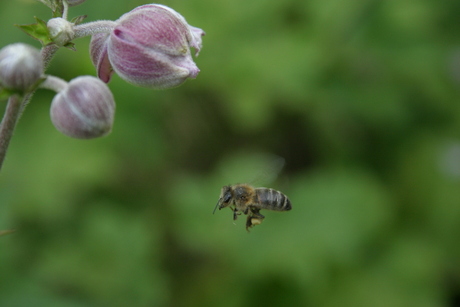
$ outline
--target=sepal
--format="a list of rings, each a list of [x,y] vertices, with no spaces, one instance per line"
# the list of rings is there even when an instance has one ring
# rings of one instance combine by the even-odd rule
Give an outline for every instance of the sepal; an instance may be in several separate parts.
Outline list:
[[[21,25],[15,25],[23,31],[28,35],[37,40],[40,41],[43,46],[46,46],[52,43],[53,43],[50,32],[47,26],[46,22],[37,17],[35,17],[35,18],[37,22],[33,24]]]
[[[63,0],[38,0],[47,6],[52,10],[54,19],[55,18],[58,17],[62,17],[63,11],[64,9]]]

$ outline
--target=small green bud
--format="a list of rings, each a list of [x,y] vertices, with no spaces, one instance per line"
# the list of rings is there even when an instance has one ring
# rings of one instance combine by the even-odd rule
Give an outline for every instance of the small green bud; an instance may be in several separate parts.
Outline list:
[[[47,24],[51,37],[54,43],[59,46],[63,46],[70,42],[74,39],[75,35],[72,23],[62,18],[58,17],[59,18],[54,18],[49,20]]]

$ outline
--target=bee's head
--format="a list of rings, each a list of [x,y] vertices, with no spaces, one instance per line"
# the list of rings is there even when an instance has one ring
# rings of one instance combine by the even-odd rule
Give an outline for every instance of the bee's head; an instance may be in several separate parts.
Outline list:
[[[230,205],[232,197],[232,191],[230,186],[223,186],[221,190],[221,194],[219,199],[217,203],[213,212],[214,215],[214,213],[219,206],[219,210],[226,207]]]

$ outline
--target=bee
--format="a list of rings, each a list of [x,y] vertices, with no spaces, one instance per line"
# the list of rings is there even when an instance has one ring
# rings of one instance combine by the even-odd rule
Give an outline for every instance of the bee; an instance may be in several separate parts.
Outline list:
[[[260,210],[265,209],[275,211],[288,211],[292,209],[291,203],[289,199],[286,195],[279,191],[269,188],[262,187],[256,188],[247,184],[236,184],[222,187],[220,197],[213,212],[213,215],[217,208],[222,209],[228,207],[233,211],[233,220],[236,220],[239,215],[243,214],[247,215],[246,225],[246,229],[249,233],[249,229],[257,225],[261,224],[265,216],[260,213]]]

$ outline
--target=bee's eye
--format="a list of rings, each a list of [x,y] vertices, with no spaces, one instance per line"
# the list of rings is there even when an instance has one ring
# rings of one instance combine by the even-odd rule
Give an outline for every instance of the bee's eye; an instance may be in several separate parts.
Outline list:
[[[229,202],[231,198],[231,194],[230,193],[226,193],[223,198],[223,202],[226,203],[228,203]]]

